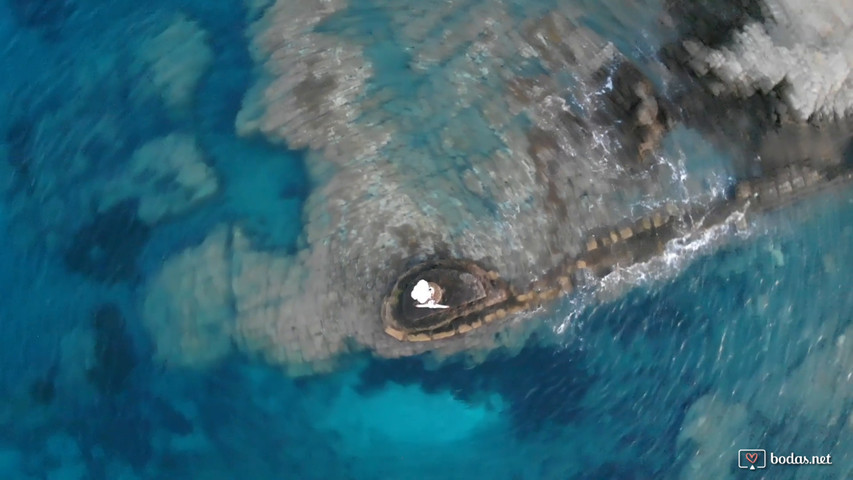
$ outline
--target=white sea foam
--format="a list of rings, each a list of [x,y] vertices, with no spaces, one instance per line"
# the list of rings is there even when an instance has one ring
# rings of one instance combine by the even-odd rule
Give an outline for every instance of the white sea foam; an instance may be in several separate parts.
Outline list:
[[[688,232],[684,235],[667,242],[662,254],[648,261],[617,269],[602,280],[599,297],[608,298],[613,294],[620,295],[627,288],[667,279],[678,273],[699,256],[710,253],[724,242],[732,238],[733,234],[748,235],[750,230],[739,230],[735,225],[742,225],[745,219],[745,213],[741,211],[735,211],[722,222],[708,229]]]
[[[591,302],[605,302],[614,301],[624,296],[628,290],[639,287],[647,287],[655,283],[668,280],[679,274],[692,262],[700,256],[709,254],[724,243],[734,238],[745,238],[755,234],[756,229],[752,227],[744,228],[746,213],[740,210],[732,213],[722,222],[709,228],[696,231],[689,231],[667,243],[662,253],[647,261],[617,268],[601,280],[590,294],[582,293],[577,299],[573,299],[575,306],[554,330],[557,335],[563,335],[583,310],[583,306]],[[697,219],[697,224],[701,224],[701,219]]]

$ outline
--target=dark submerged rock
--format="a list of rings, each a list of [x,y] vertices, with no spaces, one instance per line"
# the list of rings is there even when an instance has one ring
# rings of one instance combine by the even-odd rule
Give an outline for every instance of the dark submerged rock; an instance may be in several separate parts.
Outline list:
[[[22,192],[31,193],[32,187],[32,165],[33,161],[31,150],[33,139],[33,126],[29,119],[25,117],[19,117],[12,122],[7,129],[4,136],[4,141],[7,151],[6,161],[14,170],[14,180],[10,185],[11,189],[10,193],[15,193]]]
[[[57,366],[53,366],[43,377],[41,377],[32,382],[29,389],[30,397],[36,404],[43,405],[48,405],[52,403],[56,395],[55,380],[58,369]]]
[[[194,427],[191,421],[184,415],[169,404],[168,402],[156,397],[151,397],[148,401],[158,425],[175,434],[180,435],[188,435],[194,431]]]
[[[108,210],[97,215],[94,220],[80,229],[75,235],[64,256],[65,264],[71,271],[89,276],[99,281],[112,284],[121,281],[135,280],[138,275],[136,260],[148,240],[150,233],[150,227],[144,224],[136,215],[136,202],[130,201],[115,205]]]
[[[4,139],[8,149],[7,162],[17,170],[22,173],[26,172],[31,159],[30,148],[32,141],[32,125],[26,118],[18,118],[11,123],[6,132]]]
[[[71,16],[76,8],[70,0],[8,0],[9,7],[17,23],[23,27],[39,31],[46,40],[53,41],[58,40],[62,29],[65,23]]]
[[[112,401],[103,403],[91,414],[94,418],[86,425],[81,428],[86,432],[88,442],[93,446],[98,446],[109,455],[124,460],[135,469],[140,470],[146,467],[154,456],[155,450],[152,444],[153,433],[156,431],[151,421],[136,402]]]
[[[122,390],[137,363],[132,340],[125,330],[125,322],[120,310],[113,304],[102,305],[95,313],[92,322],[95,334],[95,350],[94,355],[96,364],[88,373],[89,380],[101,394],[115,394]]]
[[[843,153],[843,161],[845,165],[849,167],[853,167],[853,139],[851,139],[846,146]]]

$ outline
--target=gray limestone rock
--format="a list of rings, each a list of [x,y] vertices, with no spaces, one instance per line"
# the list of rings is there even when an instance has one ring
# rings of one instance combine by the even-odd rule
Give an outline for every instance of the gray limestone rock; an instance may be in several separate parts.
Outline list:
[[[752,21],[736,32],[726,44],[718,47],[710,47],[697,40],[686,40],[683,44],[691,59],[689,64],[698,75],[709,75],[715,79],[713,89],[718,93],[732,93],[744,97],[760,94],[767,95],[776,89],[783,103],[778,108],[781,114],[799,121],[811,120],[815,121],[832,120],[848,117],[853,113],[853,41],[849,33],[853,27],[853,4],[850,0],[807,2],[792,0],[765,0],[763,7],[765,18],[764,22]]]

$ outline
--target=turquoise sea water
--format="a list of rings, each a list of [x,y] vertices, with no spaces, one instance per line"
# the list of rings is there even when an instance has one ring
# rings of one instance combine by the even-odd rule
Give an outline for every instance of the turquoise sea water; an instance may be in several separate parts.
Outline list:
[[[429,366],[422,359],[380,360],[363,354],[335,373],[293,380],[275,368],[236,355],[215,368],[187,371],[152,361],[153,343],[142,327],[137,308],[144,283],[170,254],[200,242],[221,221],[238,221],[265,243],[291,252],[299,249],[302,205],[310,189],[303,153],[235,137],[234,118],[253,72],[244,34],[243,7],[232,2],[124,2],[6,0],[1,7],[3,120],[6,189],[0,212],[4,243],[0,257],[0,478],[67,480],[98,479],[623,479],[760,477],[763,472],[738,472],[738,448],[834,456],[832,467],[773,467],[762,478],[849,478],[853,471],[853,339],[849,335],[853,280],[853,196],[846,190],[830,192],[794,208],[764,216],[748,236],[731,239],[724,247],[699,258],[675,276],[631,290],[617,301],[597,305],[563,301],[539,320],[559,334],[559,346],[531,344],[519,353],[497,352],[475,367],[460,358]],[[222,191],[201,206],[151,229],[129,219],[122,206],[93,218],[83,218],[86,190],[109,178],[112,160],[128,156],[148,139],[175,131],[195,134],[208,162],[222,178]],[[125,57],[137,30],[178,10],[191,17],[209,31],[214,57],[190,108],[177,115],[134,92],[134,68]],[[687,131],[671,137],[668,148],[681,152],[686,175],[725,171],[725,159]],[[587,21],[638,59],[655,50],[640,40],[652,32],[619,29],[618,2],[608,2],[599,16],[592,12]],[[75,172],[80,151],[94,162],[97,179]],[[87,341],[101,367],[85,364]],[[73,248],[54,248],[52,231]],[[96,333],[89,341],[79,333],[94,325]]]

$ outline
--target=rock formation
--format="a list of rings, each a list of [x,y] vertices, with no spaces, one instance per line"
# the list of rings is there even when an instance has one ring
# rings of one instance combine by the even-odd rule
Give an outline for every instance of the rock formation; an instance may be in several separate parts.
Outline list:
[[[715,79],[714,90],[719,93],[728,92],[745,98],[758,93],[767,95],[776,90],[783,101],[777,107],[780,114],[798,121],[812,120],[817,121],[839,119],[853,115],[853,42],[849,34],[853,24],[853,2],[846,0],[835,2],[822,1],[805,3],[793,0],[766,0],[764,4],[765,18],[763,23],[752,21],[735,33],[727,44],[714,49],[692,39],[685,41],[684,46],[691,57],[691,66],[699,75],[712,75]]]
[[[398,273],[414,262],[436,255],[476,259],[499,271],[513,285],[526,286],[568,254],[581,252],[585,232],[632,216],[636,202],[660,203],[672,187],[672,173],[664,169],[639,168],[641,155],[653,152],[666,126],[652,85],[637,71],[624,75],[620,92],[611,95],[607,86],[625,61],[613,46],[576,22],[571,11],[553,11],[519,23],[509,16],[501,2],[485,1],[468,11],[425,12],[421,17],[390,4],[381,6],[391,17],[388,37],[357,36],[361,19],[342,2],[278,2],[268,7],[250,30],[259,79],[246,96],[235,127],[241,135],[261,135],[273,142],[317,152],[309,167],[319,185],[305,203],[305,249],[293,256],[248,250],[249,241],[236,236],[231,247],[240,267],[231,270],[237,313],[237,344],[277,362],[327,358],[354,345],[388,356],[408,355],[435,348],[397,342],[385,334],[377,318],[382,298]],[[396,51],[408,68],[389,74],[372,54],[376,42],[391,49],[392,36],[413,48]],[[493,332],[447,342],[445,352],[492,346]],[[448,15],[459,14],[460,28],[450,28],[437,40],[425,35]],[[614,117],[634,117],[619,134],[611,128]]]
[[[384,333],[378,317],[381,301],[399,274],[418,262],[438,257],[470,258],[497,272],[518,292],[523,292],[566,259],[586,254],[590,232],[607,231],[620,240],[620,229],[667,203],[673,218],[690,209],[689,200],[702,193],[707,201],[722,193],[679,181],[671,165],[660,160],[658,146],[673,123],[672,106],[662,100],[653,81],[595,33],[581,25],[576,13],[568,8],[532,13],[522,22],[509,15],[502,1],[483,0],[461,10],[451,1],[413,16],[390,3],[377,5],[389,18],[388,28],[365,33],[360,13],[341,0],[294,3],[282,0],[266,5],[251,2],[262,15],[250,29],[257,76],[235,121],[239,135],[261,136],[274,143],[310,151],[308,168],[317,187],[305,202],[303,249],[294,254],[258,249],[238,226],[230,226],[230,241],[220,231],[212,235],[225,259],[208,264],[170,260],[158,279],[189,283],[223,261],[230,265],[221,293],[233,303],[233,314],[211,315],[239,348],[295,370],[309,371],[317,365],[327,365],[340,353],[367,348],[383,356],[395,357],[435,350],[444,354],[494,348],[497,324],[436,342],[401,342]],[[189,325],[185,316],[195,308],[172,308],[163,315],[168,325]],[[180,291],[157,287],[165,302]],[[202,255],[205,247],[180,254],[179,259]]]

